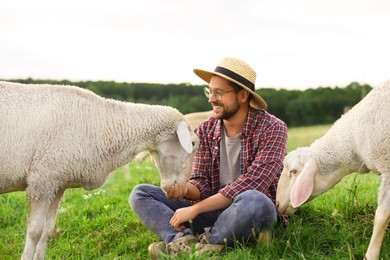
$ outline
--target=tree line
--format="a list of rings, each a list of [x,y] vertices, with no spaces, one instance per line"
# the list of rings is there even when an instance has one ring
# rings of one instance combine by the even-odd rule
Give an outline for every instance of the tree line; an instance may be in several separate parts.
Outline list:
[[[263,88],[255,90],[268,104],[268,111],[284,121],[289,126],[300,126],[332,123],[342,115],[347,110],[360,101],[372,88],[370,85],[353,82],[344,87],[320,87],[312,89],[300,90],[294,90]],[[73,85],[88,89],[104,97],[124,101],[140,103],[165,105],[174,107],[184,114],[209,110],[212,108],[204,94],[203,88],[207,85],[173,84],[145,83],[131,83],[108,81],[73,81],[64,80],[60,81],[56,80],[36,80],[29,78],[28,79],[8,80],[11,81],[25,83],[43,83],[67,85]]]

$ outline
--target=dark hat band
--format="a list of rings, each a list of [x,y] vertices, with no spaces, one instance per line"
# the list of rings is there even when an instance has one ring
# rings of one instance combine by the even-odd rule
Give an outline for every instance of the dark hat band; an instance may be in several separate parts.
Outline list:
[[[229,77],[244,85],[253,91],[254,91],[254,84],[245,78],[234,72],[230,70],[223,67],[217,66],[214,71],[220,73]]]

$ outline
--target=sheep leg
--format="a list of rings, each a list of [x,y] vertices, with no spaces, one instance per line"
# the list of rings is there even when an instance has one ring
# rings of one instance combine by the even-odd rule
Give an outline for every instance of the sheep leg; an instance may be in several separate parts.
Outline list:
[[[44,229],[37,245],[35,254],[34,259],[44,259],[48,243],[48,241],[51,235],[55,225],[58,208],[59,203],[64,193],[64,190],[62,190],[57,193],[55,197],[51,203],[47,212],[46,218],[44,226]]]
[[[370,243],[365,256],[365,259],[371,260],[372,259],[378,259],[379,257],[381,247],[386,230],[390,220],[390,174],[382,174],[382,179],[381,184],[379,189],[378,202],[378,207],[375,214],[373,233],[371,237]]]
[[[24,249],[22,257],[22,260],[33,259],[37,244],[41,236],[43,231],[46,213],[48,209],[49,205],[49,201],[44,199],[40,200],[30,199],[29,202],[29,215],[27,223],[26,240]]]

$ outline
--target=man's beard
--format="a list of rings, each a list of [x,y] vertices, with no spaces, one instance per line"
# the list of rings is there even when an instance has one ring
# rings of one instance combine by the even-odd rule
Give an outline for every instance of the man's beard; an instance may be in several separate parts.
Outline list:
[[[237,101],[231,108],[227,107],[229,108],[224,107],[222,114],[218,116],[216,116],[217,119],[226,120],[230,119],[231,118],[239,111],[240,107],[239,103]]]

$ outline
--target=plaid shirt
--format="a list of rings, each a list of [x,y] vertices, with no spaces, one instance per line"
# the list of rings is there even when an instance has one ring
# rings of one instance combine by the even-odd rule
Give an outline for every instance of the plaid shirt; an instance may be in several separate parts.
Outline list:
[[[220,160],[219,151],[222,132],[222,122],[213,117],[205,121],[194,130],[200,139],[199,149],[195,154],[190,182],[198,188],[201,194],[201,199],[204,199],[218,192],[229,198],[233,199],[241,193],[247,190],[258,190],[267,196],[275,203],[276,197],[276,190],[278,181],[283,168],[282,162],[286,154],[287,130],[286,124],[282,121],[264,110],[255,110],[251,108],[248,113],[241,136],[240,168],[241,170],[240,176],[234,181],[224,187],[220,187],[219,174],[220,176]]]

